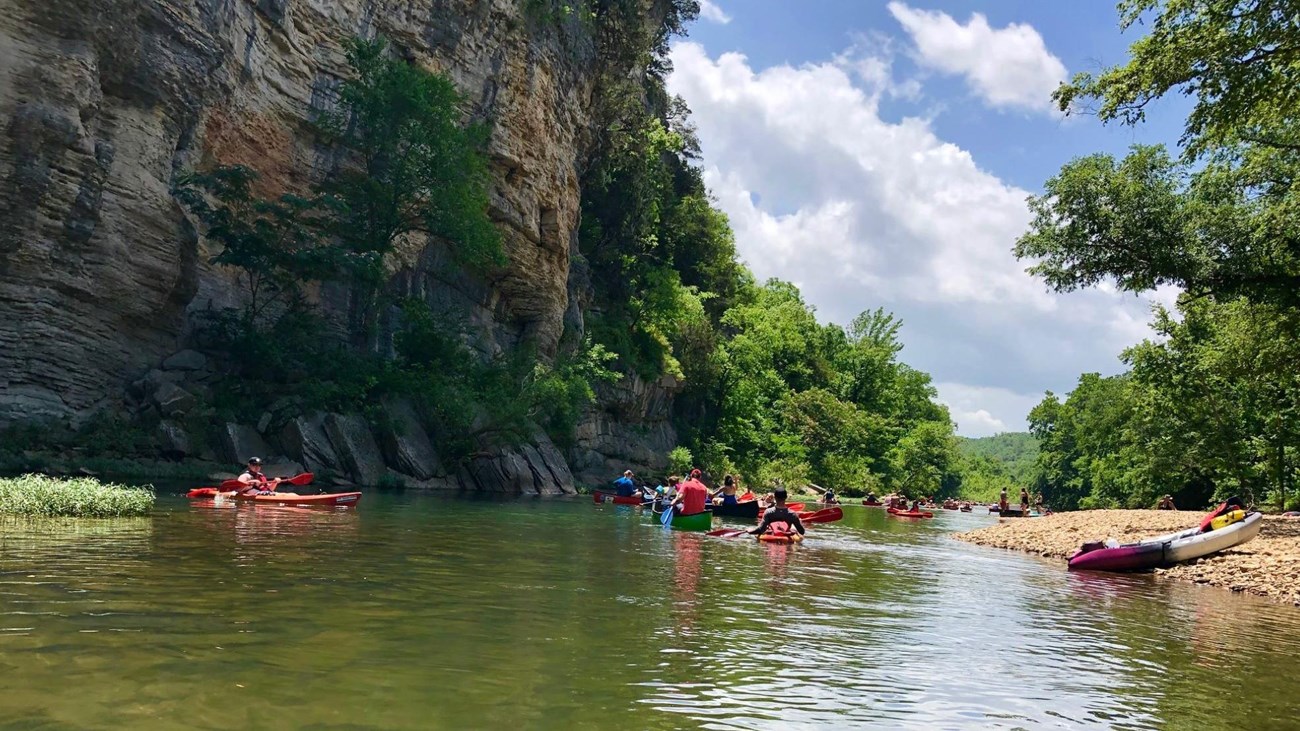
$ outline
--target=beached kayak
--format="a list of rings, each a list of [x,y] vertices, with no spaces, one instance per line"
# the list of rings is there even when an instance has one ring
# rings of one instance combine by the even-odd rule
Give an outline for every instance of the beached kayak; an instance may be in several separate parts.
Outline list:
[[[603,503],[607,502],[615,504],[626,505],[641,505],[647,502],[646,498],[639,496],[621,496],[595,491],[593,497],[595,503]]]
[[[1086,544],[1067,561],[1070,570],[1128,571],[1152,568],[1195,559],[1242,544],[1256,537],[1262,527],[1262,513],[1250,513],[1242,519],[1217,529],[1205,532],[1198,526],[1184,531],[1156,537],[1135,543],[1109,547],[1100,542]]]
[[[892,516],[903,518],[933,518],[933,513],[922,511],[903,511],[893,508],[888,508],[887,511]]]
[[[759,503],[755,500],[739,502],[733,505],[720,504],[716,505],[706,506],[706,509],[711,510],[715,516],[724,517],[731,517],[749,519],[756,519],[760,511]]]
[[[707,511],[690,515],[674,515],[671,520],[671,526],[674,530],[691,531],[707,531],[711,529],[713,514]]]
[[[350,492],[327,494],[302,495],[294,493],[275,492],[262,495],[235,495],[232,499],[259,504],[290,506],[355,506],[361,501],[362,492]]]

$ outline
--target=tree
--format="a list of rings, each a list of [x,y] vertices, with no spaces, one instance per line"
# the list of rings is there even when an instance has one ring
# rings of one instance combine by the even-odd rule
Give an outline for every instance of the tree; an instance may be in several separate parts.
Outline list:
[[[1112,278],[1124,289],[1138,291],[1169,283],[1198,296],[1244,297],[1292,308],[1300,306],[1300,231],[1294,185],[1300,171],[1300,66],[1300,26],[1295,21],[1293,4],[1284,0],[1129,0],[1121,4],[1122,27],[1127,28],[1150,16],[1151,33],[1132,44],[1130,62],[1097,75],[1081,74],[1055,94],[1063,110],[1075,110],[1093,103],[1102,121],[1140,124],[1150,103],[1176,90],[1197,100],[1185,126],[1180,159],[1174,160],[1161,147],[1137,147],[1120,163],[1102,154],[1074,160],[1047,183],[1044,195],[1029,199],[1035,218],[1014,249],[1018,257],[1033,260],[1030,270],[1061,292]]]

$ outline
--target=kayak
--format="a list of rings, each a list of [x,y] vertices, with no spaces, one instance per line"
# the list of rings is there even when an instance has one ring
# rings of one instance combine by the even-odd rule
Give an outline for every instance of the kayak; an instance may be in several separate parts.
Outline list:
[[[295,493],[276,492],[262,495],[234,495],[233,500],[265,504],[285,506],[355,506],[361,500],[362,492],[350,492],[327,494],[301,495]]]
[[[755,499],[750,501],[744,501],[731,505],[722,504],[706,506],[706,509],[712,511],[713,515],[721,517],[732,517],[750,519],[756,519],[760,511],[758,503]]]
[[[621,505],[641,505],[648,501],[644,497],[636,496],[621,496],[595,491],[593,495],[594,502],[598,504],[608,502]]]
[[[888,508],[887,512],[891,515],[902,518],[933,518],[933,513],[921,511],[903,511],[893,508]]]
[[[707,531],[711,529],[713,514],[707,511],[690,515],[674,515],[671,520],[671,526],[674,530],[689,531]]]
[[[803,540],[803,536],[797,532],[786,533],[786,531],[781,533],[765,533],[757,536],[759,541],[768,543],[789,544],[800,542]]]
[[[1168,565],[1198,558],[1242,544],[1256,537],[1262,527],[1262,513],[1247,514],[1244,519],[1205,533],[1200,526],[1175,533],[1155,537],[1139,542],[1111,547],[1099,542],[1086,544],[1068,560],[1068,569],[1075,570],[1129,571]]]
[[[880,501],[872,501],[865,499],[862,500],[862,505],[870,507],[883,507],[884,503]]]

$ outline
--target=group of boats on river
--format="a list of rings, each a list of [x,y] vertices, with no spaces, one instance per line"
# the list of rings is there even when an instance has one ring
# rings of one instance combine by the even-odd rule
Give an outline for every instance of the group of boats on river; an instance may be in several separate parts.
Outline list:
[[[637,485],[631,470],[615,481],[611,492],[594,491],[594,502],[639,506],[673,529],[702,532],[724,538],[752,536],[764,542],[793,543],[801,541],[809,525],[840,521],[844,513],[833,490],[824,490],[814,503],[788,502],[786,489],[779,487],[762,497],[748,490],[741,493],[738,479],[728,475],[718,489],[710,490],[702,481],[701,470],[695,469],[684,479],[673,477],[653,488],[645,484]],[[1234,497],[1206,515],[1197,527],[1124,545],[1112,540],[1085,543],[1067,562],[1071,570],[1123,571],[1151,568],[1200,558],[1248,542],[1260,533],[1263,515],[1248,509]],[[214,486],[193,488],[186,497],[218,501],[231,500],[259,505],[314,507],[355,507],[360,503],[362,492],[303,494],[279,488],[310,485],[315,476],[309,472],[285,478],[267,478],[258,458],[251,458],[243,475]],[[891,517],[903,519],[930,519],[938,509],[972,513],[975,503],[956,501],[908,500],[905,496],[893,494],[879,498],[870,493],[862,502],[863,506],[884,508]],[[1051,512],[1040,505],[1038,510],[1030,511],[1028,493],[1022,490],[1020,511],[1008,505],[1005,489],[997,505],[982,506],[1005,517],[1037,517]],[[714,518],[728,518],[756,522],[750,529],[713,528]]]

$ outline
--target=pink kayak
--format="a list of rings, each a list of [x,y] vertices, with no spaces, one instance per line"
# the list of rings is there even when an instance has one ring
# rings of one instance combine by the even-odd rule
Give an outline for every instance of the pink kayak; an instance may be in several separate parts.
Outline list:
[[[1146,569],[1192,560],[1245,543],[1257,536],[1262,526],[1262,514],[1250,513],[1243,520],[1206,532],[1199,526],[1180,532],[1156,537],[1135,543],[1108,547],[1099,542],[1086,544],[1068,560],[1069,570],[1128,571]]]

